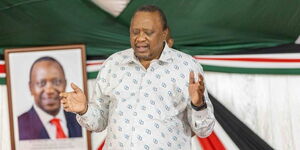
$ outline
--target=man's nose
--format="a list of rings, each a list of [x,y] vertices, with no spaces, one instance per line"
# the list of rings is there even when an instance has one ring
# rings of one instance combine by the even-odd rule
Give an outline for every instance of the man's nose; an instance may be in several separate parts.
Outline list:
[[[138,33],[137,40],[139,42],[147,40],[146,39],[146,37],[144,33],[142,31],[139,35]]]
[[[45,93],[50,94],[55,92],[55,89],[54,85],[48,82],[44,88],[45,92]]]

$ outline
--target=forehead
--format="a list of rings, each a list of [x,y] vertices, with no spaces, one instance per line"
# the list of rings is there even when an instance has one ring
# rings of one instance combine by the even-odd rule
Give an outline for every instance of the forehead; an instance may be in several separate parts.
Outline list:
[[[40,75],[41,76],[59,76],[64,74],[62,69],[58,63],[53,61],[39,61],[41,62],[37,62],[33,67],[32,72],[32,76]]]
[[[153,12],[149,12],[139,11],[138,13],[137,11],[132,19],[131,24],[131,28],[162,28],[162,21],[158,11]]]

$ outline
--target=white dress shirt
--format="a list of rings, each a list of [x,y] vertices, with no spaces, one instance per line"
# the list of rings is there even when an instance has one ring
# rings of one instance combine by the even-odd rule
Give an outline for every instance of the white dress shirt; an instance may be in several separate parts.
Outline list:
[[[63,110],[63,108],[61,107],[58,114],[54,117],[55,116],[50,115],[44,111],[35,104],[33,106],[37,113],[50,138],[51,139],[56,139],[56,127],[55,125],[50,123],[50,122],[53,118],[57,118],[60,119],[60,123],[65,134],[68,138],[68,131],[66,119]]]
[[[201,65],[191,56],[170,48],[166,45],[159,59],[152,60],[149,67],[145,69],[134,55],[133,49],[128,49],[114,54],[107,59],[101,67],[97,79],[93,95],[92,101],[88,106],[88,110],[83,116],[77,115],[78,122],[89,130],[96,131],[102,131],[107,127],[107,135],[104,149],[115,150],[148,150],[152,149],[157,150],[175,150],[179,149],[188,150],[191,148],[191,128],[199,137],[206,137],[212,132],[215,119],[213,113],[213,108],[208,96],[206,89],[204,95],[208,107],[204,110],[196,111],[191,107],[191,101],[188,94],[189,78],[189,72],[193,70],[198,80],[198,73],[204,74]]]

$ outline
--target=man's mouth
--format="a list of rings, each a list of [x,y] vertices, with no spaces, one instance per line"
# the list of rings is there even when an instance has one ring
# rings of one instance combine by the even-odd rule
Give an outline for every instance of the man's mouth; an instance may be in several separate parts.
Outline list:
[[[136,47],[136,51],[141,53],[145,52],[149,50],[149,46],[147,45],[137,45]]]
[[[49,104],[53,103],[57,103],[58,100],[59,102],[59,97],[42,97],[42,100]]]

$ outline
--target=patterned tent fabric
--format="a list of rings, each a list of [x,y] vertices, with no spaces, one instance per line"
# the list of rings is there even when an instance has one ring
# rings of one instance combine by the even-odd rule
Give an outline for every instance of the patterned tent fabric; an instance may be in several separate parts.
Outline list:
[[[120,15],[120,14],[126,7],[130,1],[131,0],[108,0],[110,1],[104,0],[90,0],[93,2],[102,9],[111,14],[112,16],[116,17]]]
[[[3,54],[3,49],[9,47],[18,47],[82,43],[87,45],[87,55],[109,55],[115,52],[129,47],[129,38],[128,29],[131,17],[133,13],[139,6],[147,4],[153,4],[158,6],[166,13],[173,37],[175,41],[174,47],[187,53],[194,55],[207,55],[234,52],[238,52],[246,49],[250,51],[256,48],[261,48],[272,47],[284,44],[292,44],[298,38],[300,31],[300,21],[299,1],[292,1],[288,3],[281,0],[263,1],[258,0],[248,1],[233,1],[227,2],[206,0],[204,1],[193,0],[189,1],[175,0],[166,0],[162,1],[152,0],[140,0],[124,1],[122,7],[127,6],[124,10],[111,8],[122,12],[117,18],[102,9],[92,1],[80,0],[28,0],[24,1],[16,0],[0,1],[0,48],[2,48],[0,54]],[[276,13],[280,9],[280,14]]]
[[[234,73],[269,74],[292,74],[296,75],[300,74],[300,52],[281,53],[284,51],[275,51],[278,53],[271,53],[249,54],[237,54],[215,55],[198,55],[194,56],[201,64],[206,72],[207,71],[223,72]],[[102,64],[106,57],[100,56],[88,56],[87,66],[88,78],[96,78],[98,70],[98,65]],[[5,79],[6,75],[5,70],[5,62],[2,60],[0,60],[0,84],[5,84]],[[298,47],[292,50],[300,50]]]
[[[241,150],[272,150],[272,149],[268,144],[252,131],[236,117],[210,94],[209,95],[211,100],[213,104],[215,112],[215,117],[222,127],[234,142]]]

